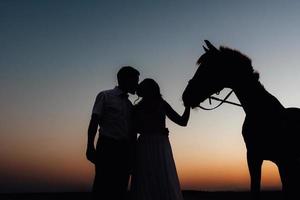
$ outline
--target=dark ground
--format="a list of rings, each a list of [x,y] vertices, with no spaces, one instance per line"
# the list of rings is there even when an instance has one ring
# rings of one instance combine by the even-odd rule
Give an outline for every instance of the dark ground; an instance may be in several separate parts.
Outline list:
[[[3,200],[70,200],[68,199],[92,200],[91,193],[85,192],[70,192],[68,193],[36,193],[14,194],[0,194],[0,199]],[[213,192],[191,191],[183,191],[184,199],[187,200],[223,200],[227,199],[234,200],[250,200],[250,192],[233,192],[229,191],[221,192]],[[261,193],[261,200],[283,200],[281,191],[265,191]]]

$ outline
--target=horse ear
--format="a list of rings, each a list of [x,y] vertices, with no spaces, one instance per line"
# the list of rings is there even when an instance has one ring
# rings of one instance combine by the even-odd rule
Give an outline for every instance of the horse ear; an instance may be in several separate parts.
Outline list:
[[[210,51],[203,45],[204,46],[202,46],[205,51],[206,52]]]
[[[218,49],[211,44],[208,40],[204,40],[204,41],[210,51],[211,50],[218,51]]]

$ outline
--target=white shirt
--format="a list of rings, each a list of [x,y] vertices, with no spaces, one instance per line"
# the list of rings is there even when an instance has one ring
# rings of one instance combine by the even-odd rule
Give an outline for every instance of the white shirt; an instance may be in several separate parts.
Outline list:
[[[114,89],[103,91],[98,94],[95,101],[92,112],[93,114],[97,114],[100,118],[100,125],[99,134],[115,139],[119,140],[124,139],[129,139],[132,126],[132,108],[133,108],[132,104],[128,99],[128,95],[116,86]]]

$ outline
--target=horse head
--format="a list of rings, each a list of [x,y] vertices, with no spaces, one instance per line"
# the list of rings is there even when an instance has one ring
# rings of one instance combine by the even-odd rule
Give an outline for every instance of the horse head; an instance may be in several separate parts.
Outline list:
[[[244,82],[245,77],[248,77],[254,73],[254,71],[251,65],[251,60],[247,57],[239,52],[226,47],[220,47],[219,49],[212,45],[209,41],[205,40],[206,46],[203,46],[205,53],[201,55],[197,61],[198,68],[192,79],[188,83],[188,84],[183,93],[182,98],[185,105],[194,108],[198,106],[202,102],[208,98],[215,93],[219,92],[225,88],[234,88],[235,86]]]

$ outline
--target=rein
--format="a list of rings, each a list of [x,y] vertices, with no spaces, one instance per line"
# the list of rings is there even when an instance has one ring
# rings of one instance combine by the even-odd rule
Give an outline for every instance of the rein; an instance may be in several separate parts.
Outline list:
[[[212,108],[206,108],[200,105],[197,107],[199,107],[204,110],[213,110],[217,108],[223,104],[224,103],[226,103],[242,107],[240,104],[234,102],[228,101],[227,100],[229,97],[233,92],[233,90],[231,90],[225,97],[224,99],[216,98],[218,97],[211,96],[207,99],[209,99],[209,103],[211,106],[211,99],[216,100],[221,102],[216,106]]]

